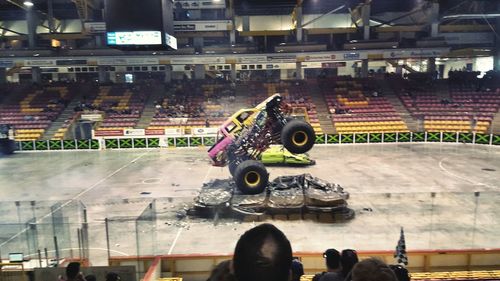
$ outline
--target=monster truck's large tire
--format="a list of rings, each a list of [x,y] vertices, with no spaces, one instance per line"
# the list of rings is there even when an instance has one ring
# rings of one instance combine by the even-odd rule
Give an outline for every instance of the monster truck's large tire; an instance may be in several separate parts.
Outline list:
[[[15,149],[15,142],[9,139],[3,139],[1,140],[0,141],[0,153],[5,155],[9,155],[14,153]]]
[[[238,165],[234,173],[234,178],[236,185],[242,193],[247,194],[258,194],[263,192],[266,188],[269,179],[269,175],[265,167],[261,162],[254,160],[247,160]]]
[[[238,165],[234,162],[230,162],[228,165],[229,170],[232,177],[233,175],[233,177],[236,175],[234,174],[236,169]]]
[[[312,148],[315,142],[315,135],[314,130],[310,124],[304,121],[298,120],[292,120],[285,125],[281,133],[281,141],[285,148],[292,153],[298,154],[307,152]]]

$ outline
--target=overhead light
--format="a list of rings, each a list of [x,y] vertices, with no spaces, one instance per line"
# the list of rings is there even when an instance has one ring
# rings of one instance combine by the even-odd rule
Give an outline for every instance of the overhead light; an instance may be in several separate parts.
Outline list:
[[[27,7],[32,7],[34,5],[32,1],[28,0],[26,1],[25,2],[24,0],[23,5]]]

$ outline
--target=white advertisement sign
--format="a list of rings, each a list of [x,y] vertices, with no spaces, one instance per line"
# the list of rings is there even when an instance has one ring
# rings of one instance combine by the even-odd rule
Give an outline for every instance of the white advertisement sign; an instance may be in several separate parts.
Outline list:
[[[97,64],[100,65],[108,65],[112,66],[123,65],[158,65],[159,63],[159,59],[155,58],[122,58],[116,57],[118,58],[101,58],[97,59]]]
[[[230,20],[217,20],[215,21],[174,21],[174,31],[179,32],[184,32],[205,31],[228,31],[228,26],[232,25]]]
[[[85,22],[84,25],[84,30],[89,33],[105,33],[106,31],[106,26],[105,22]]]
[[[420,58],[424,57],[427,58],[436,57],[440,57],[444,56],[449,53],[449,49],[410,49],[408,50],[401,50],[387,51],[383,53],[383,58]]]
[[[178,136],[183,134],[183,129],[179,128],[166,128],[165,131],[165,135],[172,136]]]
[[[25,60],[24,63],[25,66],[55,66],[56,64],[56,60],[52,60],[44,59],[46,60],[41,59],[43,60]]]
[[[242,56],[244,57],[239,57],[235,60],[237,60],[237,63],[244,64],[264,63],[268,62],[267,61],[267,56]]]
[[[213,1],[197,0],[193,1],[193,0],[189,1],[181,0],[176,0],[175,3],[175,8],[180,7],[184,9],[224,9],[226,8],[225,1]]]
[[[181,58],[183,57],[179,57],[175,58],[172,58],[170,61],[171,64],[176,65],[180,65],[199,64],[224,64],[225,62],[225,58],[223,57],[189,57]]]
[[[124,135],[127,136],[145,136],[145,129],[125,129],[124,131]]]
[[[447,44],[452,45],[475,44],[494,44],[494,33],[478,32],[475,33],[443,33],[439,35],[444,37]]]
[[[193,135],[210,135],[217,134],[218,130],[218,128],[193,128],[192,131]]]

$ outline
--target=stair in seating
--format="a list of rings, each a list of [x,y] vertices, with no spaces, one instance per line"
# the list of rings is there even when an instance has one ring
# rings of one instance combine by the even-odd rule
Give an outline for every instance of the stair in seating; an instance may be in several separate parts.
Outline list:
[[[490,132],[494,134],[500,134],[500,111],[498,111],[495,116],[491,123],[489,131]]]
[[[158,85],[152,89],[152,93],[146,101],[144,109],[138,122],[136,126],[137,129],[144,129],[148,128],[152,121],[156,113],[155,102],[166,96],[166,92],[163,85]]]
[[[316,106],[316,110],[318,115],[318,119],[321,127],[324,133],[329,134],[335,134],[336,132],[331,119],[329,109],[324,98],[319,89],[317,85],[311,85],[310,90],[312,101]]]

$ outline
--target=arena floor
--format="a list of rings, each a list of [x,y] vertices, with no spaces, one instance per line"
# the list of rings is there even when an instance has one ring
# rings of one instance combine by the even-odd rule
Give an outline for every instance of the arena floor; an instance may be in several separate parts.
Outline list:
[[[203,183],[213,179],[230,177],[227,168],[210,167],[205,149],[162,149],[156,150],[22,153],[0,159],[0,224],[5,231],[0,230],[0,252],[4,253],[16,250],[16,243],[27,231],[16,223],[25,222],[36,216],[39,236],[52,232],[43,230],[43,226],[56,212],[65,220],[70,241],[60,248],[77,250],[76,228],[82,220],[80,206],[85,205],[88,213],[91,261],[95,265],[106,265],[106,240],[104,219],[108,217],[111,255],[190,254],[222,254],[231,253],[240,234],[260,222],[231,219],[206,219],[178,216],[178,211],[189,206]],[[459,144],[364,144],[359,145],[317,146],[309,153],[318,163],[309,167],[269,167],[271,177],[309,173],[322,179],[341,184],[351,195],[348,203],[357,215],[354,219],[342,222],[320,221],[312,217],[283,219],[279,217],[263,219],[277,225],[290,238],[294,251],[322,251],[327,248],[370,250],[393,250],[399,238],[400,227],[404,227],[407,249],[443,249],[500,248],[500,216],[500,147]],[[156,198],[157,221],[135,220]],[[36,248],[51,247],[52,235],[45,238],[38,238]],[[21,201],[16,209],[15,201]]]

